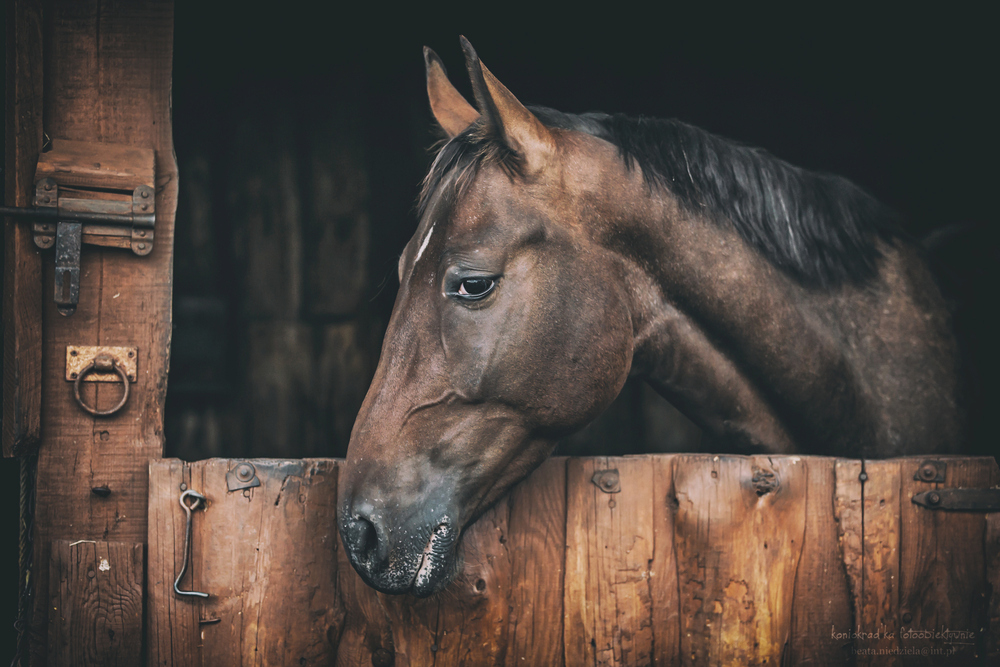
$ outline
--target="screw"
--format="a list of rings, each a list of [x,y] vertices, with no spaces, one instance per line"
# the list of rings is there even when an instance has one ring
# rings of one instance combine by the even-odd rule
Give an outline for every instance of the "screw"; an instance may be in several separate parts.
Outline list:
[[[933,464],[927,463],[921,467],[919,473],[921,477],[925,480],[929,481],[934,479],[937,475],[937,469]]]
[[[134,352],[133,351],[129,351],[128,353],[128,357],[130,357],[130,358],[134,356]]]
[[[142,243],[138,244],[138,249],[141,250],[145,250],[146,246],[146,244],[145,243]]]
[[[70,354],[75,357],[76,356],[78,355],[78,352],[75,350],[71,350]]]
[[[144,204],[141,206],[141,210],[145,211],[148,210],[148,204]]]
[[[242,482],[246,482],[252,479],[254,471],[251,465],[247,463],[243,463],[238,466],[236,470],[236,478]]]
[[[144,231],[139,231],[137,236],[144,237],[146,236],[146,232]]]
[[[144,198],[148,198],[149,196],[149,191],[145,189],[144,188],[141,192],[141,197]]]
[[[51,191],[52,189],[52,184],[50,183],[46,183],[44,187],[45,190],[47,191]]]
[[[186,483],[181,483],[179,487],[181,491],[186,491],[187,489],[188,488]]]
[[[75,379],[78,375],[78,373],[74,372],[73,371],[70,375],[71,378]]]
[[[49,203],[51,201],[51,197],[46,195],[43,199],[44,204],[45,203]]]
[[[859,476],[859,480],[862,482],[866,482],[868,480],[868,476],[866,472],[861,472]]]
[[[929,503],[933,505],[936,505],[940,503],[941,499],[940,495],[937,493],[930,493],[927,498]]]

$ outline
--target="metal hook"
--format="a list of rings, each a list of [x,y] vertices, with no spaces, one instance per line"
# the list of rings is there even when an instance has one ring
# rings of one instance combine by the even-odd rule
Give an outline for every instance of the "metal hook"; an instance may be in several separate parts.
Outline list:
[[[190,555],[191,545],[192,519],[193,510],[204,504],[206,497],[195,491],[189,489],[182,492],[179,499],[181,507],[185,510],[187,517],[183,564],[174,582],[174,590],[177,595],[205,598],[210,597],[207,593],[195,591],[184,591],[179,588],[179,584],[186,571]],[[194,502],[189,505],[184,500],[190,496],[194,498]]]

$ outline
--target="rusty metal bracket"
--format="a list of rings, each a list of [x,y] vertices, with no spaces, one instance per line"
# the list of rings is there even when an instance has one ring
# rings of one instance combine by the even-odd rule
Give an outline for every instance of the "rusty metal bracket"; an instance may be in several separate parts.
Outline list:
[[[155,191],[151,185],[140,185],[134,188],[130,195],[119,193],[116,198],[97,198],[83,190],[78,192],[81,196],[68,196],[75,191],[70,188],[61,188],[52,177],[37,180],[33,207],[0,207],[0,214],[32,221],[33,240],[39,249],[56,248],[54,300],[60,313],[65,316],[73,315],[79,302],[80,288],[80,259],[82,245],[128,248],[136,255],[144,256],[153,251],[155,222]]]
[[[71,382],[75,382],[85,368],[91,365],[99,355],[109,356],[115,361],[117,366],[124,371],[129,381],[134,383],[137,379],[137,348],[116,346],[80,346],[72,345],[66,347],[66,361],[65,380]],[[95,369],[82,378],[81,382],[120,382],[120,377],[117,372],[101,372]]]
[[[232,492],[260,486],[260,481],[256,474],[256,470],[252,463],[245,461],[239,463],[226,473],[226,478],[228,491]]]
[[[618,493],[621,491],[619,472],[616,468],[607,470],[596,471],[592,478],[592,482],[602,491],[609,494]]]
[[[946,478],[947,463],[939,460],[924,460],[914,474],[913,479],[919,481],[930,483],[944,483]]]
[[[930,510],[989,512],[1000,512],[1000,489],[976,489],[952,488],[924,492],[914,495],[911,499],[913,503]]]

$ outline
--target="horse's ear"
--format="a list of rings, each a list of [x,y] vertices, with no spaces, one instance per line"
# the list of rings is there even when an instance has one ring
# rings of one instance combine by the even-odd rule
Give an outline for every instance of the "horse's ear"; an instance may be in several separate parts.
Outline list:
[[[507,146],[524,159],[529,171],[533,171],[541,167],[554,149],[554,140],[551,133],[487,68],[479,59],[477,53],[463,35],[460,39],[477,103],[483,116],[504,140]]]
[[[444,65],[436,53],[425,45],[424,50],[428,95],[433,115],[448,137],[452,138],[463,131],[479,118],[479,113],[472,107],[452,84],[448,78]]]

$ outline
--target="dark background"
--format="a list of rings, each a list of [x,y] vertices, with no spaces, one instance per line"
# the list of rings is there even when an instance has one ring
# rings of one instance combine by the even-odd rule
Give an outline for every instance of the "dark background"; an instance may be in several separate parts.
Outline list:
[[[941,251],[948,284],[967,304],[960,317],[968,330],[982,332],[999,258],[992,235],[996,142],[994,105],[986,97],[996,86],[996,50],[985,11],[950,6],[923,12],[831,4],[786,12],[661,5],[654,11],[621,3],[569,6],[559,11],[505,4],[456,8],[422,3],[402,13],[381,4],[373,10],[285,3],[231,5],[177,0],[174,79],[174,131],[181,181],[176,238],[174,340],[167,413],[167,455],[195,459],[210,456],[342,456],[357,407],[368,385],[396,290],[395,260],[416,226],[413,203],[435,139],[426,100],[421,46],[437,49],[458,88],[471,98],[457,37],[465,33],[488,66],[520,100],[572,112],[597,110],[679,118],[721,135],[765,148],[795,165],[844,174],[901,212],[916,237],[953,223],[975,223]],[[609,414],[561,449],[578,454],[710,448],[690,425],[639,385],[629,385]],[[0,495],[5,573],[0,579],[0,643],[7,644],[15,606],[17,463],[1,461]],[[996,352],[979,353],[977,364],[990,379]]]

